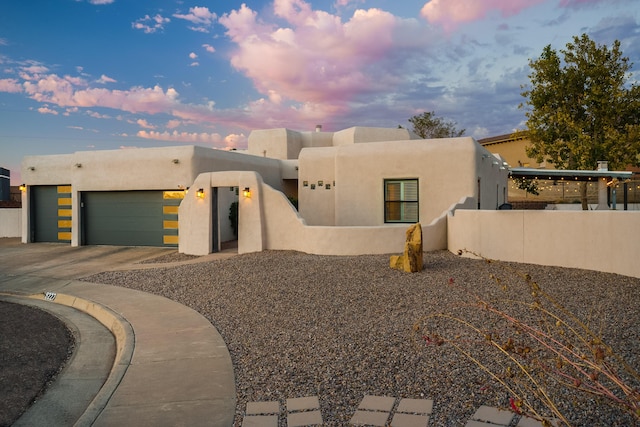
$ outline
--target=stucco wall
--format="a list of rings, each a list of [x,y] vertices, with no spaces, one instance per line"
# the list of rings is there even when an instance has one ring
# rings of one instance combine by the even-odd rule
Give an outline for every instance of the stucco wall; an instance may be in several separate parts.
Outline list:
[[[267,157],[278,159],[295,159],[302,147],[302,139],[300,133],[284,128],[255,130],[250,133],[248,140],[248,153],[256,156]]]
[[[167,190],[189,187],[199,174],[207,171],[252,170],[260,173],[264,180],[278,189],[281,182],[280,164],[278,160],[233,152],[196,146],[177,146],[154,148],[117,150],[82,151],[67,155],[39,156],[29,156],[24,159],[22,165],[22,175],[27,185],[72,185],[74,191],[116,191],[139,190]]]
[[[330,226],[335,224],[335,213],[336,187],[337,183],[335,175],[335,154],[336,150],[332,147],[325,148],[304,149],[302,153],[312,153],[312,160],[303,162],[300,168],[300,174],[298,184],[298,196],[300,213],[307,223],[311,225],[315,225]],[[328,183],[329,188],[325,187]]]
[[[376,226],[333,227],[329,226],[309,226],[297,212],[282,192],[276,190],[262,182],[259,175],[251,172],[233,171],[200,174],[193,185],[205,189],[205,198],[197,198],[194,192],[190,192],[181,203],[179,210],[180,231],[179,244],[179,251],[186,254],[203,255],[212,252],[212,236],[214,232],[212,221],[211,187],[238,185],[251,187],[251,198],[239,197],[239,220],[238,253],[256,252],[267,249],[276,250],[293,250],[322,255],[349,255],[399,253],[403,251],[407,224]],[[445,212],[430,224],[423,226],[423,245],[425,251],[446,249],[446,231],[447,217]],[[467,207],[474,204],[474,198],[462,200],[450,208]]]
[[[419,178],[420,221],[427,225],[463,197],[478,197],[478,178],[480,178],[481,208],[486,209],[496,209],[504,200],[508,171],[492,156],[471,138],[453,138],[430,140],[406,140],[357,144],[321,149],[303,149],[299,158],[300,168],[299,185],[300,213],[309,225],[365,226],[384,226],[384,179]],[[320,191],[302,186],[305,180],[310,184],[331,177],[334,168],[335,185],[331,191]],[[335,213],[328,209],[328,198],[331,194],[335,199],[333,205]],[[333,163],[329,160],[331,156],[335,157]]]
[[[22,219],[22,209],[18,208],[8,209],[0,208],[0,238],[7,237],[21,237]]]
[[[73,154],[66,154],[64,155],[32,156],[24,157],[21,164],[21,175],[24,183],[28,185],[53,185],[70,184],[72,177],[71,175],[73,162]]]
[[[263,210],[270,213],[264,218],[265,249],[280,250],[292,250],[321,255],[352,255],[402,253],[406,237],[406,230],[410,224],[387,225],[381,226],[311,226],[306,224],[304,219],[296,213],[286,198],[279,192],[263,184],[262,189],[263,193],[262,200],[264,204]],[[422,225],[423,237],[423,246],[425,251],[437,250],[446,248],[446,212],[440,218],[436,218],[431,224]]]
[[[333,133],[333,146],[339,146],[350,145],[358,143],[363,143],[389,141],[408,140],[412,138],[412,134],[407,129],[401,128],[389,128],[367,127],[353,127]]]
[[[81,240],[80,231],[80,193],[89,191],[166,190],[185,189],[193,185],[194,180],[203,172],[214,171],[247,170],[260,174],[262,180],[279,189],[283,189],[280,160],[196,146],[178,146],[157,148],[76,152],[68,155],[40,156],[25,157],[22,164],[22,175],[27,186],[27,196],[23,198],[22,233],[24,243],[28,241],[29,231],[30,187],[36,185],[72,185],[72,246],[77,246]],[[227,240],[231,238],[229,233],[228,206],[230,202],[227,196],[222,194],[219,214],[225,224],[220,238]],[[238,186],[237,181],[228,186]]]
[[[640,212],[620,211],[493,211],[457,210],[448,217],[448,249],[454,253],[459,249],[466,249],[488,258],[534,264],[580,268],[640,277],[640,265],[637,261],[640,245],[637,233],[640,228]]]

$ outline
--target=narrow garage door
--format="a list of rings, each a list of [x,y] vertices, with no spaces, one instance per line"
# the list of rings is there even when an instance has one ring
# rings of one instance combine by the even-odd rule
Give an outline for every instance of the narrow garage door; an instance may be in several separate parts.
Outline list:
[[[58,197],[57,186],[33,186],[30,191],[31,197],[30,209],[31,217],[31,242],[58,242]]]
[[[118,192],[87,192],[82,194],[83,208],[83,220],[84,244],[91,245],[151,246],[164,246],[163,241],[164,230],[163,223],[163,191],[120,191]]]

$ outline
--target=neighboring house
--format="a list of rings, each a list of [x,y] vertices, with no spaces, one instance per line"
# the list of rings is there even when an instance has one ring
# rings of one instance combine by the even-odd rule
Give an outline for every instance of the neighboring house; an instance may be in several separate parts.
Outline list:
[[[257,130],[251,133],[247,151],[225,151],[192,146],[104,151],[78,152],[66,155],[30,156],[23,159],[22,174],[26,187],[23,197],[22,242],[67,242],[73,245],[126,245],[179,246],[180,252],[201,255],[219,250],[222,242],[236,239],[230,219],[230,208],[233,202],[239,203],[238,248],[239,253],[273,249],[288,249],[327,254],[390,253],[401,250],[407,225],[418,221],[428,228],[426,249],[446,249],[446,215],[454,206],[494,210],[507,201],[508,168],[469,137],[426,140],[419,139],[404,129],[355,127],[337,132],[299,132],[286,129]],[[285,196],[298,200],[298,212]]]
[[[525,132],[518,132],[518,133],[499,135],[478,140],[478,143],[492,153],[497,153],[508,163],[510,167],[527,167],[534,168],[553,169],[553,165],[548,164],[545,162],[538,163],[536,159],[529,157],[526,152],[526,147],[531,143]]]

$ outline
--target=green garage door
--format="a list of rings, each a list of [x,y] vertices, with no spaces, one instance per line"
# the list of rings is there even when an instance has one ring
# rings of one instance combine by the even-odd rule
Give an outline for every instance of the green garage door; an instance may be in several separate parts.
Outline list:
[[[163,191],[120,191],[118,192],[87,192],[82,194],[83,208],[83,220],[84,244],[91,245],[151,246],[164,246],[163,241],[164,230],[163,223]]]
[[[58,194],[56,186],[32,186],[30,190],[31,198],[30,208],[31,220],[31,242],[58,242]]]

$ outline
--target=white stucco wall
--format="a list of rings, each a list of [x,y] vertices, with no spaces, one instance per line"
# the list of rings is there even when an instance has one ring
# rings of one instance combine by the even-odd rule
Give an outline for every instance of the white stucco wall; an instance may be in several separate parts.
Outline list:
[[[247,153],[257,156],[281,159],[297,159],[302,148],[327,147],[348,145],[371,142],[416,139],[416,135],[403,128],[354,127],[335,132],[311,131],[296,131],[284,128],[257,130],[252,131],[249,136]]]
[[[419,178],[420,221],[427,225],[463,197],[478,197],[478,181],[480,177],[481,208],[494,209],[503,202],[507,182],[508,170],[499,167],[498,161],[471,138],[451,138],[430,140],[405,140],[367,143],[317,149],[303,149],[300,155],[299,187],[300,213],[309,225],[364,226],[384,226],[384,179]],[[314,183],[332,176],[332,167],[335,184],[330,191],[320,191],[303,186],[304,181]],[[327,200],[330,195],[336,198],[332,206]]]
[[[41,156],[27,156],[22,161],[22,175],[28,191],[23,198],[22,229],[23,242],[28,242],[29,230],[29,199],[30,187],[36,185],[72,185],[72,246],[77,246],[81,240],[80,231],[80,192],[95,191],[164,190],[187,189],[201,173],[210,171],[251,170],[275,188],[282,189],[283,185],[280,160],[261,157],[229,151],[217,150],[196,146],[179,146],[141,149],[86,151],[65,155]],[[228,197],[222,193],[219,216],[226,221],[221,238],[227,240],[233,238],[228,230]]]
[[[333,146],[341,146],[362,143],[390,141],[408,140],[417,137],[404,128],[390,128],[368,127],[361,127],[353,127],[335,132],[333,136]]]
[[[263,213],[262,192],[263,181],[260,175],[251,171],[227,171],[225,172],[212,172],[200,174],[195,180],[192,189],[204,188],[205,192],[204,198],[197,197],[197,191],[189,191],[179,206],[179,251],[186,254],[203,255],[213,252],[219,248],[213,248],[213,234],[217,226],[213,224],[211,189],[217,187],[226,189],[232,186],[240,188],[238,220],[238,253],[257,252],[264,249]],[[250,188],[251,198],[243,197],[242,192],[245,187]],[[220,222],[224,224],[222,212]]]
[[[316,148],[303,150],[303,153],[312,153],[312,161],[304,161],[300,169],[298,185],[298,192],[299,208],[302,216],[309,225],[317,225],[330,226],[335,225],[336,180],[335,173],[335,148]],[[329,188],[325,187],[328,183]]]
[[[287,200],[281,193],[263,184],[263,211],[275,214],[264,217],[265,249],[280,250],[292,250],[321,255],[349,255],[403,253],[406,236],[406,230],[411,224],[404,224],[376,226],[311,226],[306,224],[305,220],[296,213]],[[430,224],[422,224],[423,240],[423,250],[428,251],[447,249],[447,212],[443,212],[439,217],[434,219]],[[448,209],[467,208],[472,206],[476,201],[472,198],[463,198]]]
[[[350,255],[400,253],[404,250],[405,234],[408,224],[373,226],[309,226],[293,207],[284,194],[263,183],[259,175],[251,172],[233,171],[200,174],[193,186],[205,189],[205,198],[198,198],[191,190],[181,204],[179,210],[180,231],[179,244],[179,251],[186,254],[203,255],[210,253],[213,249],[212,245],[214,229],[212,221],[211,187],[239,185],[241,189],[245,186],[251,187],[252,196],[246,199],[241,195],[239,199],[239,220],[238,253],[244,253],[265,250],[293,250],[322,255]],[[425,251],[447,249],[447,213],[444,212],[430,224],[423,225],[423,246]],[[469,207],[474,205],[476,199],[464,198],[449,209]]]
[[[22,208],[0,208],[0,238],[7,237],[21,237],[22,221]]]
[[[279,159],[295,159],[302,147],[302,138],[300,132],[298,132],[284,128],[255,130],[250,133],[248,140],[248,153],[257,156]]]
[[[635,231],[640,230],[640,213],[629,211],[535,211],[525,210],[497,211],[457,210],[448,217],[448,249],[454,253],[459,249],[465,249],[491,259],[546,265],[580,268],[640,277],[640,265],[637,261],[637,255],[640,251],[640,240]]]

